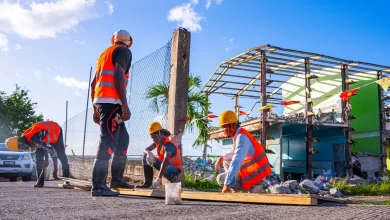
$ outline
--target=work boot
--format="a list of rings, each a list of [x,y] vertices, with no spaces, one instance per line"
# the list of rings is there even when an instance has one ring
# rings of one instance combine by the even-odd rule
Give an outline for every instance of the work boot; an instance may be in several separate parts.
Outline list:
[[[44,170],[42,166],[37,166],[36,168],[38,179],[37,177],[37,181],[34,185],[34,187],[40,187],[38,188],[44,187]]]
[[[110,188],[127,188],[134,189],[134,185],[128,184],[123,178],[124,171],[126,166],[127,158],[127,156],[114,156],[111,165],[111,175],[112,177],[110,183]]]
[[[109,160],[105,160],[95,159],[93,168],[92,177],[92,184],[91,195],[94,196],[118,196],[119,194],[120,193],[111,190],[107,187],[106,183],[106,179],[108,174],[108,170]]]
[[[71,178],[70,177],[69,165],[67,164],[62,164],[63,177]]]
[[[141,185],[136,187],[139,188],[148,188],[152,185],[153,179],[153,169],[152,167],[148,165],[144,165],[143,168],[144,175],[145,179],[145,182]]]

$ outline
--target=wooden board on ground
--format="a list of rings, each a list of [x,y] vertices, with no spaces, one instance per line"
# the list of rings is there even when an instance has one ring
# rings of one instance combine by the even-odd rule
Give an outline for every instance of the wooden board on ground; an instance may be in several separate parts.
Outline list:
[[[229,193],[223,194],[219,192],[210,192],[194,191],[186,189],[183,189],[181,196],[183,200],[213,201],[224,202],[256,203],[261,204],[274,204],[297,205],[317,205],[319,200],[330,202],[343,203],[349,203],[346,200],[324,197],[316,195],[304,194],[296,195],[298,194],[261,194],[239,193]],[[114,188],[115,191],[119,191],[121,195],[137,196],[159,198],[165,198],[165,189],[162,188],[158,189],[135,189]],[[64,183],[58,185],[63,188],[74,189],[80,189],[90,191],[92,187],[90,181],[87,181],[64,178]]]
[[[89,181],[79,180],[67,178],[63,178],[63,182],[62,184],[58,184],[58,186],[63,188],[70,189],[80,189],[88,191],[90,191],[92,187],[91,183]]]
[[[314,198],[318,199],[319,201],[323,201],[332,202],[346,204],[351,202],[345,199],[343,199],[331,198],[318,195],[310,195]]]
[[[317,199],[305,194],[300,195],[280,194],[260,194],[238,193],[229,193],[223,194],[219,192],[215,192],[183,191],[181,195],[183,200],[188,200],[228,202],[252,203],[267,204],[274,204],[297,205],[317,205],[318,201]],[[165,193],[164,189],[140,189],[132,190],[122,189],[118,189],[121,195],[139,196],[161,198],[165,198]]]

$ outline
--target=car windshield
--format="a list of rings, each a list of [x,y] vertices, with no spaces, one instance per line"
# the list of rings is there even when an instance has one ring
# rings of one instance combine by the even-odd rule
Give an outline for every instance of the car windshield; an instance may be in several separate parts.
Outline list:
[[[8,151],[8,150],[5,145],[6,144],[1,144],[0,142],[0,151]]]

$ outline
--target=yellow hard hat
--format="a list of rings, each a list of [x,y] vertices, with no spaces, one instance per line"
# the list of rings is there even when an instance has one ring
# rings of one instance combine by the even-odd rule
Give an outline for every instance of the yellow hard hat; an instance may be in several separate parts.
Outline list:
[[[149,129],[149,133],[152,134],[159,131],[163,130],[163,128],[160,123],[156,122],[154,122],[150,124]]]
[[[219,117],[219,126],[222,126],[230,124],[237,123],[238,121],[238,119],[236,115],[233,111],[227,110],[223,112],[222,112]]]
[[[13,151],[19,151],[18,143],[18,139],[16,135],[15,137],[11,137],[7,139],[6,138],[5,144],[8,150]]]

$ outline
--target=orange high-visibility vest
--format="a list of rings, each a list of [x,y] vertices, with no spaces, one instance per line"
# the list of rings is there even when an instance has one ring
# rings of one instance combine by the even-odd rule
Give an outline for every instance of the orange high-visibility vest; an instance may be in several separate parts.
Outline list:
[[[239,175],[241,179],[242,188],[245,190],[249,190],[253,186],[259,183],[263,179],[272,173],[272,171],[266,154],[262,146],[256,139],[256,138],[243,128],[240,128],[240,130],[234,138],[234,142],[236,142],[236,139],[239,133],[240,134],[247,136],[251,142],[254,148],[254,153],[252,158],[245,158],[243,162],[239,171]]]
[[[113,53],[116,48],[121,45],[114,45],[107,48],[100,56],[97,61],[96,76],[95,74],[96,82],[93,103],[104,103],[121,104],[121,102],[117,90],[115,86],[115,66],[112,59]],[[126,88],[128,84],[129,70],[125,74],[126,84]]]
[[[52,144],[56,143],[59,139],[59,137],[61,129],[58,123],[57,123],[53,121],[43,121],[34,124],[22,134],[22,137],[25,137],[30,144],[32,145],[31,140],[32,136],[36,134],[41,131],[46,130],[47,132],[46,137],[42,141],[48,144]],[[32,146],[35,147],[37,146]]]
[[[178,169],[182,169],[182,159],[181,155],[180,150],[174,143],[167,138],[166,137],[162,145],[157,144],[156,148],[157,152],[158,158],[160,161],[163,161],[165,152],[164,149],[165,144],[170,143],[171,143],[175,146],[176,150],[176,156],[171,156],[169,159],[169,165],[173,165],[174,166]]]

